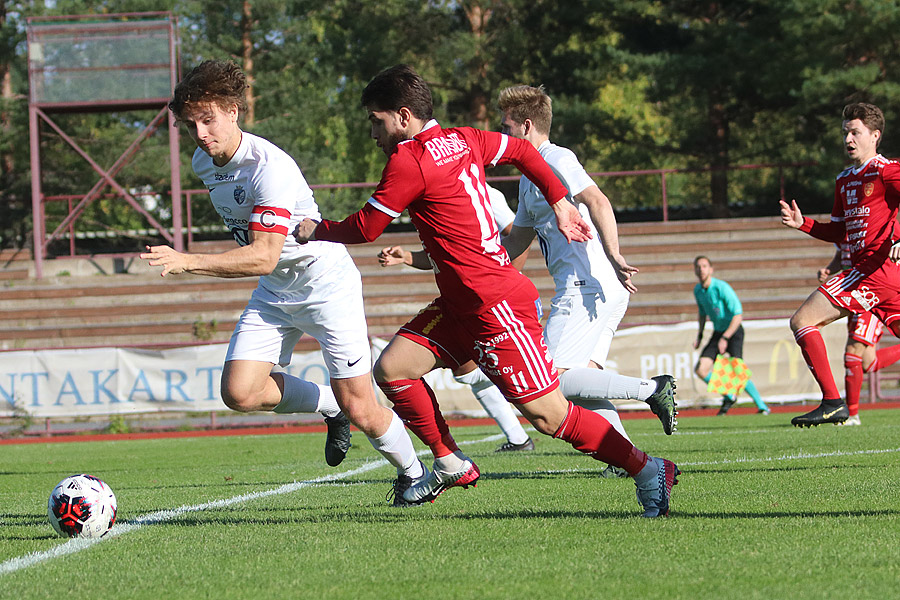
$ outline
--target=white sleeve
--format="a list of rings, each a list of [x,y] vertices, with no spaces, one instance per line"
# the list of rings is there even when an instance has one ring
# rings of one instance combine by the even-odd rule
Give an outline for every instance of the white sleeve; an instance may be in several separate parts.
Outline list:
[[[531,185],[529,181],[524,176],[520,178],[518,190],[518,204],[513,224],[518,227],[533,228],[536,224],[532,216],[528,213],[527,206],[525,199],[525,186]]]
[[[503,231],[515,218],[515,214],[508,206],[504,193],[488,185],[486,186],[491,204],[493,215],[499,231]]]
[[[311,190],[297,164],[290,156],[279,150],[268,155],[265,165],[258,169],[254,175],[252,183],[254,188],[254,201],[257,206],[276,207],[286,209],[297,218],[303,217],[315,219],[321,219],[321,215]]]
[[[583,167],[572,152],[565,148],[564,151],[555,152],[546,157],[548,163],[569,191],[571,197],[578,195],[590,186],[595,186],[596,184]]]

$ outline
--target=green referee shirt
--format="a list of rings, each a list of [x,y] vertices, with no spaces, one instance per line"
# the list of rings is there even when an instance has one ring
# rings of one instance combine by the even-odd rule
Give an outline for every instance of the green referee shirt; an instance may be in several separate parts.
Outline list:
[[[709,288],[704,288],[699,282],[694,289],[694,295],[698,306],[699,316],[705,316],[711,320],[715,331],[722,331],[726,330],[734,316],[742,313],[742,306],[732,287],[724,281],[711,277]]]

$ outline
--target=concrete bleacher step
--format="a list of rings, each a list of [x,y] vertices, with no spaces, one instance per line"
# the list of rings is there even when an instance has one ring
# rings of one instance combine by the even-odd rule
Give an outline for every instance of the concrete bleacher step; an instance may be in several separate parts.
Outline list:
[[[228,341],[235,322],[256,285],[256,278],[222,279],[185,274],[159,278],[159,270],[137,259],[121,260],[115,268],[96,257],[55,262],[54,271],[69,274],[32,279],[27,259],[10,259],[0,265],[0,348],[65,348],[107,346],[151,346]],[[641,270],[634,280],[640,291],[633,296],[621,327],[650,323],[663,323],[697,319],[692,291],[696,281],[691,264],[695,255],[704,254],[712,259],[716,275],[731,283],[741,297],[746,318],[788,317],[816,286],[815,272],[832,258],[833,247],[781,226],[776,218],[619,224],[620,244],[627,261]],[[421,248],[416,232],[387,233],[375,242],[347,247],[362,274],[369,334],[387,338],[438,294],[432,272],[403,267],[381,268],[375,256],[385,246],[400,245],[411,251]],[[534,282],[547,306],[553,294],[553,285],[536,242],[532,246],[524,271]],[[192,252],[221,252],[234,247],[234,241],[192,243]],[[314,348],[316,343],[304,336],[300,348]]]
[[[27,280],[30,276],[30,271],[26,268],[12,268],[0,270],[0,281],[6,282]]]

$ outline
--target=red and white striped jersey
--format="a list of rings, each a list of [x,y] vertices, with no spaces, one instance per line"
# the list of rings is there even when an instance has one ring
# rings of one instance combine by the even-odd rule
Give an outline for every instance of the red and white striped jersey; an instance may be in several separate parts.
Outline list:
[[[566,190],[529,142],[497,133],[467,127],[443,129],[432,119],[413,139],[402,142],[391,156],[383,172],[381,181],[368,203],[393,218],[407,210],[433,266],[438,287],[447,304],[460,313],[471,314],[493,305],[524,282],[524,276],[511,266],[509,256],[501,244],[485,181],[485,166],[512,163],[542,187],[550,201],[557,201],[566,195]]]

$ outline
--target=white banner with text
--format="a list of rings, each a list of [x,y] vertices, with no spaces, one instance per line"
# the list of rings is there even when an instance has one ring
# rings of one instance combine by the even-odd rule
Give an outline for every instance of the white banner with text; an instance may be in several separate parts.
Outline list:
[[[220,379],[227,343],[160,350],[105,348],[69,350],[13,351],[0,353],[0,416],[69,417],[169,411],[216,411],[225,409],[219,394]],[[624,375],[645,378],[668,372],[678,378],[678,399],[683,406],[713,404],[718,400],[692,372],[700,352],[691,347],[696,335],[696,323],[688,322],[671,325],[630,327],[617,333],[610,352],[607,368]],[[752,371],[752,379],[763,397],[772,402],[819,397],[818,388],[806,366],[785,319],[745,321],[744,359]],[[440,369],[426,375],[444,410],[478,414],[481,408],[467,387],[456,382],[448,369]],[[318,383],[328,383],[328,375],[320,352],[295,353],[285,372]],[[843,387],[843,346],[847,337],[844,320],[822,330],[839,389]],[[377,338],[372,340],[373,360],[388,342]],[[385,402],[383,395],[376,389],[380,401]]]

